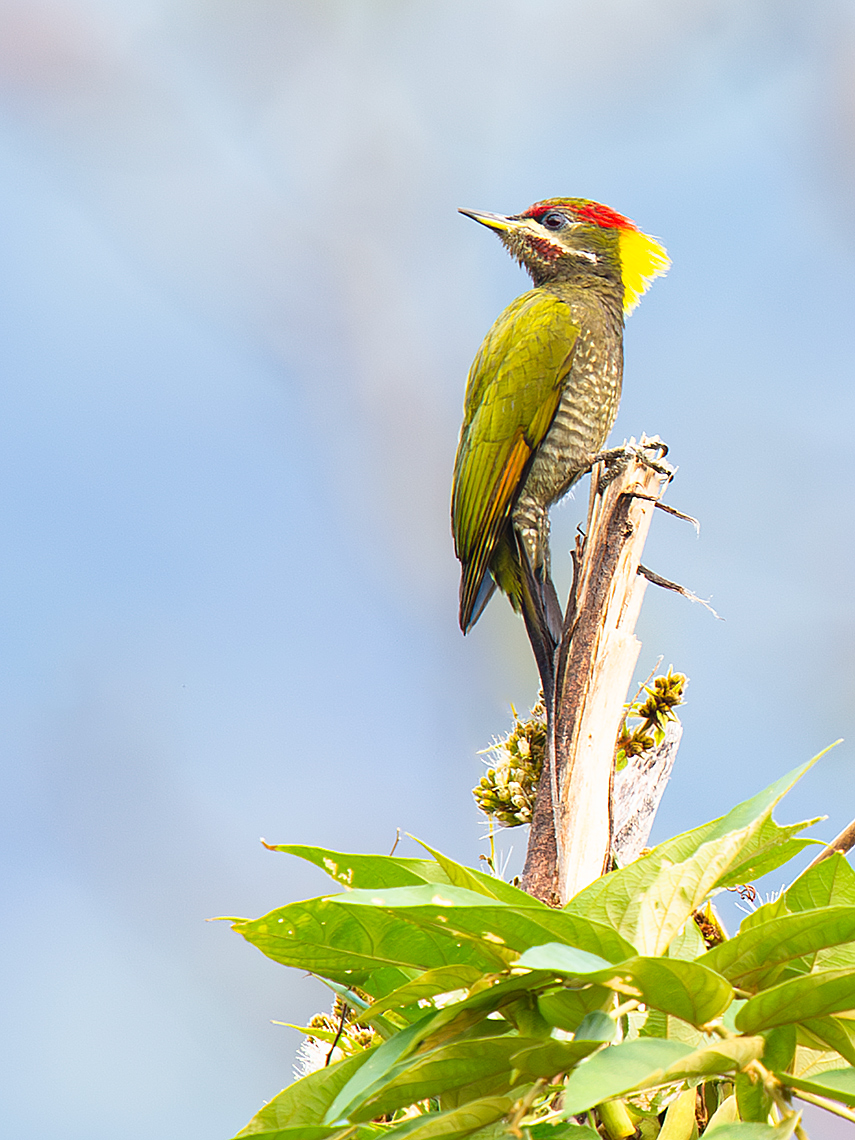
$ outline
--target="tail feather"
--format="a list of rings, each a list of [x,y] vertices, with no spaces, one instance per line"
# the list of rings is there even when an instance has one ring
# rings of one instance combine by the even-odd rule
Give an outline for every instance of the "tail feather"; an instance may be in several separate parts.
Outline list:
[[[524,548],[509,524],[500,536],[487,570],[468,606],[461,590],[460,625],[467,634],[477,621],[498,586],[506,595],[515,611],[522,614],[535,656],[545,694],[551,694],[553,685],[555,648],[559,641],[562,621],[561,609],[553,583],[548,576],[543,580],[532,569]]]
[[[554,586],[550,578],[541,579],[532,568],[522,541],[517,540],[517,562],[521,584],[520,606],[540,676],[547,708],[551,710],[554,690],[555,662],[555,651],[560,638],[553,633],[557,613],[560,630],[560,607]]]
[[[460,589],[460,625],[465,635],[476,624],[497,586],[507,595],[515,611],[521,613],[523,586],[522,578],[514,541],[511,536],[508,526],[498,539],[489,566],[475,590],[465,567]]]
[[[496,589],[496,583],[489,571],[483,577],[472,603],[467,608],[464,597],[461,597],[460,614],[460,626],[465,636],[479,619]]]

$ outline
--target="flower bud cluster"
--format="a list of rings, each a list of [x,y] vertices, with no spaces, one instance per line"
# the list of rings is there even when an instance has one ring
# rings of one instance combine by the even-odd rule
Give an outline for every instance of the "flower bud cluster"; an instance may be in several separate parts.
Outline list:
[[[538,782],[543,765],[546,743],[546,714],[542,699],[533,707],[529,720],[521,721],[514,711],[514,728],[506,737],[496,740],[488,751],[493,764],[472,791],[480,810],[507,827],[520,826],[531,822]]]
[[[683,695],[687,682],[685,675],[673,672],[670,667],[668,673],[655,678],[652,683],[643,687],[642,692],[647,695],[644,701],[636,700],[627,705],[627,715],[617,741],[616,767],[619,771],[626,765],[628,758],[657,747],[664,738],[664,729],[668,722],[679,720],[673,709],[684,703]],[[642,723],[631,730],[628,723],[630,719],[640,719]]]
[[[378,1044],[378,1036],[372,1027],[358,1021],[359,1011],[346,1006],[340,996],[336,996],[331,1014],[319,1013],[310,1018],[306,1029],[318,1031],[318,1037],[311,1034],[305,1037],[298,1049],[294,1070],[297,1079],[337,1061]]]

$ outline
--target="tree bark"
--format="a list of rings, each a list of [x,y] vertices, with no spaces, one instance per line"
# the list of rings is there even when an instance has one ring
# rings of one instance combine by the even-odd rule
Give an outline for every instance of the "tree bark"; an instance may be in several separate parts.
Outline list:
[[[575,572],[562,636],[554,655],[555,690],[546,701],[549,714],[547,754],[538,789],[522,883],[525,890],[551,905],[560,905],[610,868],[614,829],[612,799],[615,744],[625,714],[624,705],[641,646],[633,633],[647,583],[637,571],[655,505],[671,475],[658,461],[664,449],[658,441],[642,438],[639,445],[629,444],[626,466],[603,487],[603,464],[593,470],[587,533],[574,558]],[[643,785],[651,784],[651,794],[640,798],[655,810],[673,763],[674,741],[665,775],[662,762],[632,767],[629,777]],[[639,795],[624,787],[624,800]],[[644,840],[653,820],[650,813]]]

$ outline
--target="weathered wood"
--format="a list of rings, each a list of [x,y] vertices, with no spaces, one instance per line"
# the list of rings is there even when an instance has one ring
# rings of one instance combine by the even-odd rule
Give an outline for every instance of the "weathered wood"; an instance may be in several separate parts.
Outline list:
[[[546,756],[539,780],[536,798],[530,826],[525,865],[521,881],[522,889],[551,906],[560,906],[557,848],[553,806],[551,749],[549,743],[551,736],[548,724]]]
[[[626,766],[620,771],[615,771],[612,795],[613,834],[611,847],[613,858],[620,867],[638,858],[647,843],[658,806],[671,774],[682,734],[682,725],[675,719],[667,724],[661,744],[627,759]]]
[[[560,657],[556,681],[554,750],[557,786],[556,834],[559,866],[559,894],[563,902],[606,871],[610,862],[612,835],[611,797],[615,743],[624,715],[624,704],[641,647],[634,631],[647,583],[637,572],[654,508],[650,498],[658,498],[668,477],[634,457],[602,493],[593,494],[585,553],[575,600],[576,618],[563,661]]]
[[[631,440],[625,466],[603,487],[603,464],[598,464],[593,473],[586,539],[573,556],[575,573],[561,640],[555,652],[553,699],[546,702],[549,714],[547,755],[536,801],[522,887],[548,903],[562,903],[609,868],[613,840],[612,794],[615,742],[625,713],[624,704],[641,645],[633,633],[647,582],[637,571],[655,505],[671,475],[657,461],[664,450],[658,441],[643,438],[637,446]],[[644,783],[652,774],[633,768],[632,772]]]

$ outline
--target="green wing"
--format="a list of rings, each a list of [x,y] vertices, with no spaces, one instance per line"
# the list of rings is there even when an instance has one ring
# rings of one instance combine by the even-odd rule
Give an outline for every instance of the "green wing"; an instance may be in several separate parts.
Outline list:
[[[498,318],[487,335],[470,369],[464,404],[464,417],[455,465],[452,498],[452,526],[456,553],[462,564],[460,599],[460,623],[465,632],[477,617],[476,602],[484,599],[482,586],[534,454],[543,439],[556,412],[571,362],[578,331],[566,304],[550,293],[535,288],[515,300]]]

